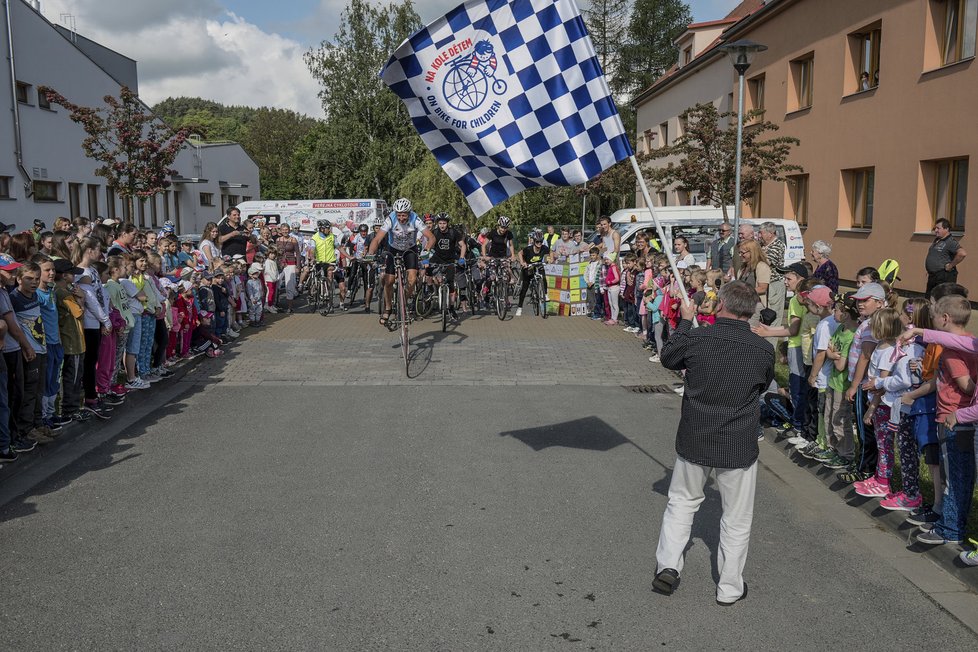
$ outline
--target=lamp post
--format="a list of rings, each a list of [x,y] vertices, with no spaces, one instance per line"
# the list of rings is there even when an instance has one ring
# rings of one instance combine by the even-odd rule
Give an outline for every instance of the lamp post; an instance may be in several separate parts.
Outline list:
[[[728,56],[739,77],[739,87],[738,98],[735,176],[735,215],[733,229],[733,250],[737,247],[739,235],[739,226],[741,215],[741,172],[743,125],[745,73],[749,68],[756,53],[767,50],[767,46],[747,40],[741,40],[721,46]],[[732,250],[732,255],[735,261],[737,256]]]

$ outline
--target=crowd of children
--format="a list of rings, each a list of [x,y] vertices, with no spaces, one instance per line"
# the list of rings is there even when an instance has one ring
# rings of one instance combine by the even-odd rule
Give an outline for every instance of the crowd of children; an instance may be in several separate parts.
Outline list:
[[[248,263],[243,255],[228,259],[206,254],[192,243],[179,243],[170,226],[160,232],[139,230],[130,224],[94,224],[81,218],[73,223],[60,218],[53,232],[11,234],[0,224],[0,333],[4,340],[0,386],[0,463],[10,463],[57,438],[65,427],[92,419],[108,419],[130,392],[149,389],[151,385],[173,374],[172,367],[201,354],[217,358],[245,326],[261,326],[278,277],[272,250],[264,261]]]
[[[762,410],[778,441],[786,440],[802,458],[829,467],[860,496],[878,499],[882,509],[907,512],[907,522],[918,527],[914,540],[925,545],[963,544],[975,487],[978,413],[978,340],[964,331],[972,314],[967,289],[953,282],[935,287],[928,298],[900,299],[874,267],[861,268],[856,276],[856,291],[840,294],[831,290],[806,261],[779,270],[791,295],[785,324],[773,324],[776,315],[760,306],[752,322],[757,335],[778,339],[780,360],[788,369],[787,387],[769,387]],[[625,256],[617,263],[593,249],[585,277],[593,302],[592,318],[636,334],[648,350],[657,352],[679,322],[683,289],[696,305],[699,324],[708,326],[714,322],[719,286],[735,274],[679,263],[683,287],[673,277],[666,255]],[[960,552],[962,563],[978,567],[978,549]],[[932,490],[932,504],[926,503],[922,487],[926,478]]]

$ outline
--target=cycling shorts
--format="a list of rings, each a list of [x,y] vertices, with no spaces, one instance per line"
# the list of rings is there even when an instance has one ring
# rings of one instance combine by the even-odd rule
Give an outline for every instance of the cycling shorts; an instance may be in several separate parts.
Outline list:
[[[386,251],[385,273],[392,276],[395,272],[394,254],[403,254],[404,267],[408,270],[417,270],[419,261],[418,250],[414,248],[404,251],[402,251],[391,248]]]
[[[456,265],[455,261],[441,261],[434,258],[430,260],[429,264],[426,268],[425,274],[429,277],[433,276],[435,272],[434,268],[438,266],[442,266],[442,274],[443,272],[445,282],[450,284],[454,283],[456,269]]]

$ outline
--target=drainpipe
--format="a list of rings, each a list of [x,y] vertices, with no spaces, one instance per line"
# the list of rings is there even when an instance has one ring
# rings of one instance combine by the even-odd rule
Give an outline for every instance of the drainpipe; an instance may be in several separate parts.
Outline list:
[[[18,168],[25,180],[25,187],[27,194],[32,192],[32,179],[23,164],[23,150],[19,106],[17,99],[16,74],[12,36],[10,0],[4,0],[8,46],[8,57],[10,73],[10,88],[14,119],[15,137],[15,152]]]

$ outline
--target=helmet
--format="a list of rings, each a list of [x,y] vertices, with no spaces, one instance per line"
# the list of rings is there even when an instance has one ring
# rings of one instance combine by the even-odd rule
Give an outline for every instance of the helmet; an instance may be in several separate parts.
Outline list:
[[[162,232],[171,234],[175,232],[175,228],[174,223],[168,220],[163,223]]]
[[[369,229],[368,225],[365,223],[361,223],[357,229],[361,232],[367,232]]]
[[[425,213],[423,217],[423,221],[426,223],[429,223],[433,221],[433,216],[429,213]]]
[[[538,229],[534,229],[530,234],[532,240],[536,242],[541,242],[544,240],[544,236],[542,232]]]
[[[331,228],[331,224],[329,220],[327,219],[319,219],[317,222],[317,228],[321,229],[326,228]]]
[[[887,259],[882,262],[879,267],[878,270],[881,280],[891,284],[898,280],[902,280],[899,276],[900,266],[899,262],[893,259]]]
[[[435,222],[450,222],[450,216],[445,212],[439,212],[435,217]]]
[[[412,209],[412,205],[409,199],[403,198],[399,198],[393,203],[392,208],[395,213],[404,212],[410,212]]]
[[[500,216],[497,221],[497,226],[506,228],[509,227],[511,221],[509,217],[505,216]]]

